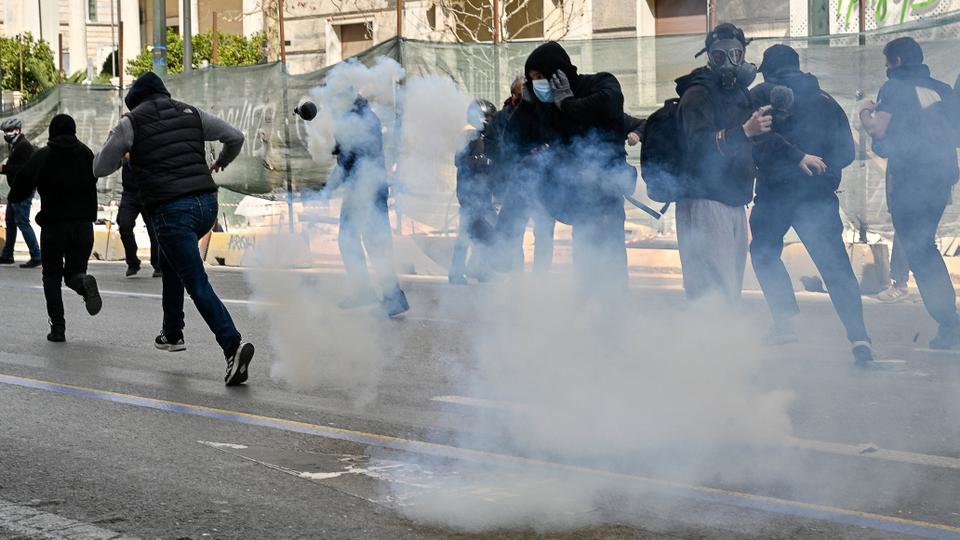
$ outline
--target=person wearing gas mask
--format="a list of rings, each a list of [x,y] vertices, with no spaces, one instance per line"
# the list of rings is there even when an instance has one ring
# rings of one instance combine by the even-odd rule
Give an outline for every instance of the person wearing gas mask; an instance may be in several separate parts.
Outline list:
[[[949,274],[935,241],[938,226],[951,197],[952,189],[960,177],[956,152],[955,125],[951,124],[953,100],[953,89],[947,84],[932,78],[920,45],[913,38],[903,37],[891,41],[884,47],[888,79],[880,89],[877,102],[869,102],[860,113],[860,119],[866,131],[872,138],[874,153],[887,159],[887,201],[897,239],[904,251],[926,309],[939,326],[938,332],[928,345],[934,349],[948,349],[960,345],[960,321],[956,307],[956,293]]]
[[[544,137],[533,134],[537,130],[533,104],[523,99],[523,78],[519,77],[511,84],[511,96],[505,101],[503,109],[494,117],[493,129],[498,139],[497,167],[495,192],[502,203],[494,233],[495,242],[491,262],[498,271],[522,270],[524,266],[523,238],[528,222],[533,220],[534,248],[533,272],[537,274],[548,273],[552,265],[554,251],[555,219],[544,208],[539,199],[536,188],[540,173],[535,166],[540,148],[536,141]]]
[[[0,264],[14,264],[14,249],[17,238],[18,228],[22,234],[30,254],[30,260],[20,266],[24,268],[34,268],[41,265],[41,251],[34,232],[30,223],[30,213],[33,197],[31,196],[16,204],[7,203],[5,217],[6,235],[2,253],[0,253]],[[8,146],[9,154],[7,161],[0,166],[0,174],[6,175],[8,186],[12,189],[17,175],[30,158],[34,152],[34,148],[22,132],[22,122],[16,118],[11,118],[3,121],[0,127],[3,132],[4,139]]]
[[[745,52],[748,42],[741,29],[723,22],[707,35],[704,49],[698,55],[708,53],[708,64],[676,80],[679,99],[678,111],[680,134],[686,145],[677,152],[684,152],[688,176],[685,180],[685,193],[676,205],[676,224],[685,292],[691,301],[716,294],[733,304],[740,298],[747,253],[747,223],[745,207],[752,199],[755,175],[751,140],[769,132],[772,121],[768,107],[758,110],[753,106],[747,89],[756,77],[756,66],[745,61]]]
[[[798,341],[792,321],[799,311],[790,277],[781,259],[784,235],[793,226],[810,255],[825,283],[836,311],[845,327],[857,365],[865,365],[872,360],[870,341],[864,322],[860,290],[846,251],[837,195],[843,169],[854,161],[855,145],[846,114],[841,106],[827,93],[821,89],[817,77],[800,71],[799,54],[787,45],[774,45],[765,51],[760,69],[765,81],[751,90],[751,98],[755,106],[771,106],[773,121],[771,133],[758,137],[753,147],[753,155],[757,168],[756,198],[750,217],[752,240],[750,247],[751,261],[774,321],[773,329],[767,337],[768,344],[777,345]]]
[[[481,281],[489,280],[489,256],[484,255],[491,243],[496,216],[494,205],[495,158],[497,153],[495,132],[491,125],[497,112],[496,107],[488,100],[476,99],[468,109],[469,143],[455,156],[456,174],[456,194],[459,205],[459,227],[448,275],[450,284],[467,284],[467,273]],[[467,263],[467,254],[472,244],[472,251],[469,267]]]
[[[352,103],[336,122],[334,153],[337,163],[323,190],[328,194],[342,186],[344,190],[341,209],[338,242],[351,293],[338,304],[341,309],[354,309],[379,303],[379,310],[383,315],[391,317],[399,316],[410,309],[404,292],[400,287],[394,265],[392,239],[388,210],[389,191],[383,146],[381,122],[364,97],[357,95]],[[364,249],[371,260],[380,283],[380,296],[371,285]],[[302,104],[297,113],[306,120],[312,120],[316,113],[316,106],[310,102],[306,115]]]
[[[604,306],[625,300],[628,284],[624,221],[624,195],[633,193],[636,183],[636,170],[627,163],[624,145],[624,98],[619,81],[611,73],[580,74],[565,50],[557,42],[548,42],[536,48],[525,62],[526,81],[523,87],[524,99],[533,111],[535,142],[540,151],[535,157],[536,170],[540,171],[537,193],[541,202],[555,219],[573,226],[573,263],[578,292],[582,299],[592,299]]]

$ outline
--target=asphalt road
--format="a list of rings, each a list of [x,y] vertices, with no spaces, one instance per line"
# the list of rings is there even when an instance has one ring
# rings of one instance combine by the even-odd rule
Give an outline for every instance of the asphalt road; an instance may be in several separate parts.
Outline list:
[[[638,410],[601,391],[588,394],[610,409],[613,424],[596,426],[560,419],[556,432],[577,443],[555,452],[523,446],[524,432],[490,434],[500,426],[531,426],[510,420],[529,412],[488,395],[471,395],[463,383],[474,369],[475,336],[489,286],[454,287],[424,278],[405,281],[413,310],[403,320],[363,322],[344,328],[374,332],[384,358],[372,394],[361,402],[340,380],[318,378],[300,386],[279,377],[275,365],[285,360],[277,339],[297,341],[326,365],[364,365],[363,348],[318,329],[317,336],[284,334],[257,304],[242,271],[211,269],[211,279],[246,338],[259,346],[247,387],[228,389],[222,385],[223,362],[214,341],[188,300],[186,353],[156,352],[151,345],[160,321],[159,279],[123,279],[123,265],[92,264],[104,296],[104,311],[94,319],[86,315],[78,298],[65,291],[68,343],[49,344],[39,272],[0,267],[0,538],[572,538],[666,538],[921,537],[960,538],[960,353],[924,350],[935,328],[915,301],[889,306],[867,301],[866,312],[880,362],[866,371],[853,368],[844,335],[825,295],[801,295],[800,344],[762,351],[761,369],[744,377],[789,392],[789,439],[760,444],[723,437],[725,426],[709,432],[724,439],[713,444],[671,442],[668,452],[655,441],[627,452],[609,435],[653,416],[681,419],[668,411]],[[630,300],[667,317],[687,310],[675,278],[635,278]],[[292,290],[342,290],[342,276],[335,273],[281,272]],[[768,318],[760,296],[747,293],[739,319],[762,330]],[[636,343],[636,357],[672,361],[655,340]],[[681,387],[663,389],[668,409],[694,400]],[[553,432],[530,436],[549,441]]]

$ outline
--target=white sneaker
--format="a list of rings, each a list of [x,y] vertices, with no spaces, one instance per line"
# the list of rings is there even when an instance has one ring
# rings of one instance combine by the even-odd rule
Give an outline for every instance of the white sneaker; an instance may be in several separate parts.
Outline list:
[[[875,296],[877,300],[885,303],[895,303],[906,299],[910,294],[907,286],[895,283]]]

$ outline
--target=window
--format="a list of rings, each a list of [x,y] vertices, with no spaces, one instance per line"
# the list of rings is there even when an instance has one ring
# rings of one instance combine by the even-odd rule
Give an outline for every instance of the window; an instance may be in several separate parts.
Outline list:
[[[98,0],[87,0],[87,19],[94,22],[97,21],[97,6]]]

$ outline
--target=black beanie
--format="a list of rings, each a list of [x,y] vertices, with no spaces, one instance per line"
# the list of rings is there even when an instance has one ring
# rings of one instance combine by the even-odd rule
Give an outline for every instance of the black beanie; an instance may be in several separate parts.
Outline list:
[[[800,62],[798,53],[792,47],[781,44],[777,44],[770,47],[764,51],[762,63],[758,69],[765,77],[774,75],[779,72],[789,70],[798,71],[800,67]]]
[[[550,41],[539,46],[531,52],[526,61],[523,75],[527,76],[531,70],[535,70],[541,73],[543,76],[548,78],[553,76],[557,70],[562,70],[573,84],[577,78],[577,68],[573,64],[568,54],[560,44],[554,41]]]
[[[126,105],[129,110],[133,110],[147,98],[154,95],[161,94],[170,97],[170,94],[160,77],[152,72],[147,72],[142,75],[133,83],[124,100]]]
[[[74,119],[70,115],[64,114],[59,114],[54,116],[49,126],[48,135],[50,139],[52,139],[58,136],[71,135],[76,135],[76,124]]]

